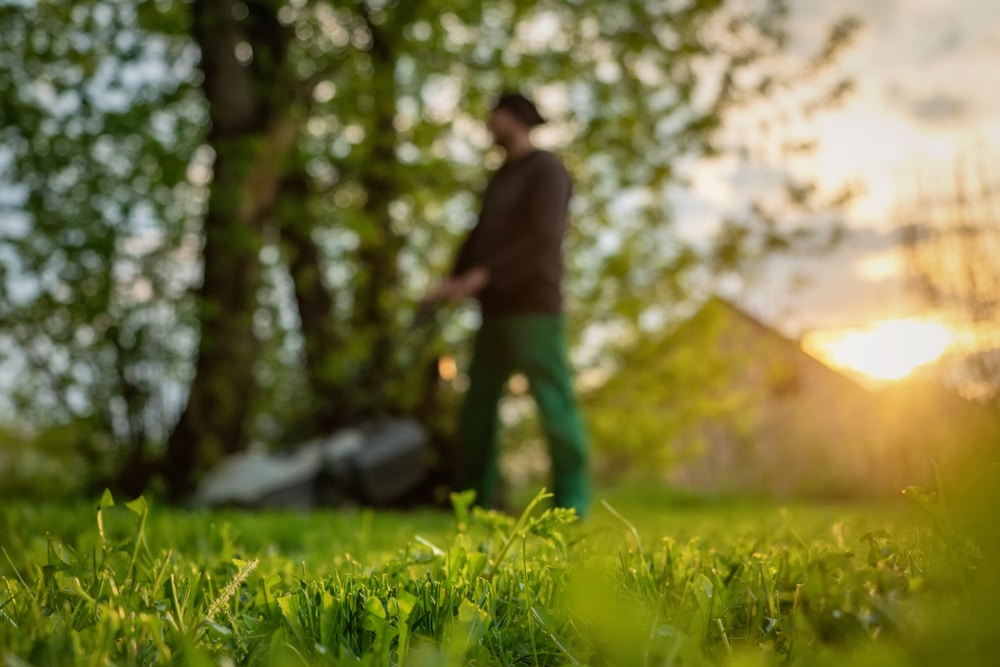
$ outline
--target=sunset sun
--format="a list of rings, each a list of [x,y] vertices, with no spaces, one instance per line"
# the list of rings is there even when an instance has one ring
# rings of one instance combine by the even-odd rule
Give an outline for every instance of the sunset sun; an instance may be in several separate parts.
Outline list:
[[[897,380],[907,377],[917,368],[940,358],[954,342],[954,336],[948,327],[941,323],[914,319],[897,319],[877,323],[867,327],[831,332],[816,332],[803,341],[804,346],[811,349],[816,355],[836,366],[850,369],[876,380]]]

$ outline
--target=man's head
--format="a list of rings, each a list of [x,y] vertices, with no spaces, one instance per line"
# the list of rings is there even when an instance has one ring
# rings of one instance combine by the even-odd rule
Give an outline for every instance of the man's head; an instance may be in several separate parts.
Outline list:
[[[492,110],[488,122],[488,127],[498,145],[507,149],[527,137],[533,127],[542,124],[545,120],[531,101],[519,93],[505,93],[499,97]]]

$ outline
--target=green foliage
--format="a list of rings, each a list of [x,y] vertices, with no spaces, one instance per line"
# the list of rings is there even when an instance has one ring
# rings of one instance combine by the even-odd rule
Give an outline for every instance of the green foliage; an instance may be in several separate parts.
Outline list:
[[[760,388],[738,377],[752,361],[774,357],[764,340],[733,340],[732,311],[722,301],[710,300],[694,317],[666,334],[644,336],[636,341],[628,341],[607,363],[608,380],[582,398],[596,450],[605,458],[608,471],[612,473],[634,470],[660,476],[673,465],[703,454],[705,430],[711,423],[726,424],[737,434],[746,433],[753,422],[760,398]]]
[[[560,510],[536,511],[540,494],[519,519],[469,509],[465,499],[456,498],[456,515],[226,515],[211,517],[151,509],[142,498],[121,506],[106,492],[97,507],[97,530],[80,525],[81,508],[4,506],[0,515],[0,645],[9,664],[101,664],[514,665],[608,664],[689,665],[728,664],[943,664],[951,650],[967,664],[985,664],[997,641],[988,624],[977,621],[993,582],[911,513],[894,507],[778,508],[766,505],[658,506],[669,500],[652,488],[617,493],[615,514],[599,514],[582,527]]]
[[[185,42],[158,25],[154,31],[141,23],[134,4],[90,1],[70,3],[0,2],[0,56],[4,64],[0,84],[0,158],[3,173],[0,240],[0,355],[10,361],[4,392],[11,392],[18,422],[42,427],[70,424],[133,447],[163,438],[169,425],[169,385],[185,378],[192,349],[190,310],[183,295],[195,276],[187,257],[198,245],[190,223],[200,213],[205,184],[189,181],[192,153],[203,133],[204,109],[184,81],[194,70],[194,56]],[[77,453],[88,459],[105,460],[109,450],[91,441]]]
[[[108,470],[102,470],[100,463],[86,460],[84,453],[90,451],[105,453],[113,447],[108,436],[100,431],[95,432],[92,424],[82,420],[63,425],[53,426],[40,433],[29,433],[12,428],[0,429],[0,498],[7,500],[61,501],[88,491],[92,481]],[[82,474],[69,475],[66,471],[86,471]]]

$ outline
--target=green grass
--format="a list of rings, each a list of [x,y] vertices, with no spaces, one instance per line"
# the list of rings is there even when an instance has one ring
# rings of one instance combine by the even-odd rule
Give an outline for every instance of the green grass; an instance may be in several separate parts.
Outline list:
[[[5,505],[0,514],[0,659],[6,665],[436,665],[786,665],[995,664],[1000,648],[996,633],[995,570],[977,543],[954,528],[934,502],[881,505],[787,505],[765,502],[686,499],[646,487],[608,491],[585,523],[563,512],[530,508],[519,519],[468,509],[461,498],[452,512],[199,513],[149,507],[144,499],[118,506],[108,496],[88,507]]]

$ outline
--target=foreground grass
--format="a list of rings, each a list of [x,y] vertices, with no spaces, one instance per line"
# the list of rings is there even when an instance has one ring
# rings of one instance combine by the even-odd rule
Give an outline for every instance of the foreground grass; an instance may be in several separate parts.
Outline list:
[[[882,506],[781,506],[767,503],[695,502],[633,489],[611,492],[582,525],[564,512],[529,508],[520,519],[470,510],[460,498],[453,514],[355,511],[302,514],[195,513],[152,508],[142,499],[118,506],[106,495],[98,508],[7,505],[0,512],[0,656],[7,665],[230,665],[546,665],[995,664],[1000,648],[995,632],[997,603],[989,563],[975,543],[951,531],[930,508],[911,504]]]

